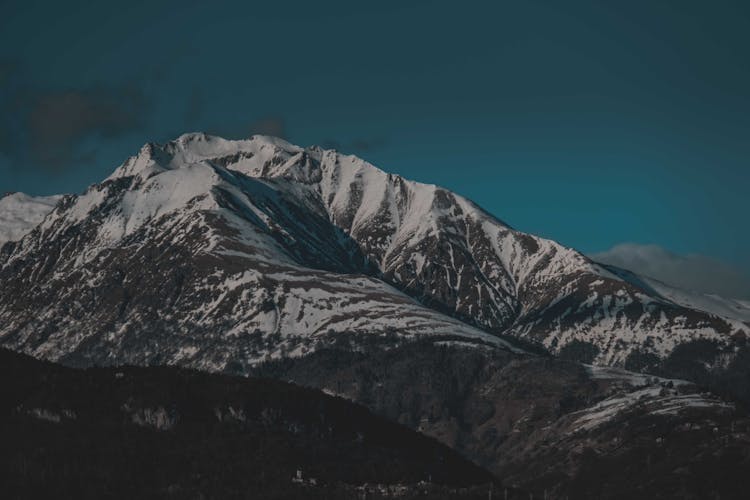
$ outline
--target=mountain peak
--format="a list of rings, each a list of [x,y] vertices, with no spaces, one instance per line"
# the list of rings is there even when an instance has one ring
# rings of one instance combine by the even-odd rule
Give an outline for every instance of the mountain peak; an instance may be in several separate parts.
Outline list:
[[[137,155],[131,157],[115,170],[109,179],[133,176],[137,176],[145,179],[167,170],[172,170],[204,162],[212,163],[222,167],[234,164],[244,173],[258,177],[264,173],[262,167],[273,160],[277,167],[296,154],[301,153],[304,149],[293,145],[282,139],[270,136],[256,135],[244,140],[230,140],[200,132],[184,134],[164,144],[149,142],[142,147]],[[248,160],[254,159],[249,165]]]

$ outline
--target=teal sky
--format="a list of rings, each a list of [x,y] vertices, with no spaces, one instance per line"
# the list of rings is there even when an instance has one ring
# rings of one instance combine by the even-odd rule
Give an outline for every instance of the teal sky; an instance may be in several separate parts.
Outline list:
[[[551,238],[586,252],[598,252],[623,242],[655,244],[680,254],[699,253],[750,270],[750,55],[750,3],[736,1],[559,1],[239,2],[47,2],[3,1],[0,22],[0,190],[40,194],[79,191],[102,178],[147,141],[164,142],[184,132],[200,130],[238,138],[257,132],[275,132],[300,145],[323,144],[360,155],[386,170],[453,189],[473,200],[517,228]]]

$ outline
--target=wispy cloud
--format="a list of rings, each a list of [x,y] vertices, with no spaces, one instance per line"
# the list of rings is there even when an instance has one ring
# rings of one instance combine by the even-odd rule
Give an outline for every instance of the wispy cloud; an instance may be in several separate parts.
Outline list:
[[[322,142],[321,146],[327,149],[334,149],[345,152],[349,152],[357,154],[363,154],[382,147],[387,143],[384,138],[360,138],[345,142],[341,142],[330,139]]]
[[[286,120],[281,115],[267,115],[252,121],[252,120],[228,123],[224,122],[202,127],[199,126],[199,129],[213,135],[220,136],[229,139],[244,139],[254,135],[265,135],[272,136],[288,140]]]
[[[266,116],[250,124],[248,128],[250,135],[256,134],[263,135],[267,135],[286,139],[286,121],[280,116]]]
[[[642,275],[656,279],[676,287],[720,295],[731,298],[750,299],[750,277],[746,271],[716,259],[697,254],[677,255],[657,245],[644,245],[633,243],[625,243],[614,246],[607,251],[590,255],[592,259],[598,262],[624,268]]]
[[[95,154],[95,150],[86,148],[86,142],[92,139],[105,139],[116,138],[141,128],[148,110],[148,102],[142,91],[134,86],[118,86],[94,85],[84,88],[50,88],[38,85],[27,79],[20,64],[7,61],[0,65],[0,148],[0,152],[9,158],[13,164],[25,168],[36,167],[52,171],[63,170],[76,163],[90,161]]]
[[[27,117],[31,151],[38,164],[52,168],[64,168],[77,160],[81,153],[78,148],[84,140],[93,137],[113,138],[137,129],[142,124],[142,112],[145,100],[144,95],[134,88],[99,88],[59,90],[37,94],[31,98],[31,106]]]

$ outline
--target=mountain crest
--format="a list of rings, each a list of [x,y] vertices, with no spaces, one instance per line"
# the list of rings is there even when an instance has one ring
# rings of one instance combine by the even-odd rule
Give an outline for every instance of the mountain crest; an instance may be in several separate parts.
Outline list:
[[[176,363],[201,363],[220,368],[235,358],[251,364],[268,355],[302,354],[325,344],[334,335],[455,335],[495,345],[507,345],[498,335],[521,337],[554,352],[583,344],[587,361],[623,366],[635,355],[667,356],[681,343],[702,339],[730,348],[733,334],[748,327],[742,322],[693,309],[596,264],[573,249],[513,229],[464,198],[440,187],[410,181],[383,171],[357,157],[315,147],[303,148],[263,135],[235,142],[194,132],[162,145],[148,143],[107,178],[81,195],[66,198],[12,249],[0,255],[0,340],[23,350],[52,357],[117,355],[135,361],[157,355]],[[150,339],[132,353],[133,337]]]

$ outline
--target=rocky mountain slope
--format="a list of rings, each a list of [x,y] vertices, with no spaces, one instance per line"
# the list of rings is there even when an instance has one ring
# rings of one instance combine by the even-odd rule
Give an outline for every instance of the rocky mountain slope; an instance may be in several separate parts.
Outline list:
[[[526,356],[491,348],[479,348],[459,340],[434,342],[424,339],[392,349],[373,348],[356,353],[346,349],[325,349],[302,358],[280,360],[257,366],[255,373],[297,382],[357,401],[380,414],[442,441],[496,474],[507,484],[529,491],[534,498],[561,499],[661,499],[746,498],[742,480],[750,471],[750,420],[745,412],[692,384],[683,381],[658,378],[611,368],[584,366],[550,357]]]
[[[423,334],[458,335],[502,348],[513,348],[501,338],[517,338],[539,344],[554,354],[572,350],[585,361],[620,366],[649,355],[664,360],[677,346],[697,340],[713,342],[723,354],[731,356],[748,325],[740,318],[717,315],[674,300],[554,242],[516,231],[464,198],[439,187],[412,182],[384,172],[358,158],[315,147],[301,148],[277,139],[260,136],[235,142],[200,134],[188,134],[164,145],[148,144],[103,181],[78,196],[65,196],[48,216],[22,239],[5,244],[0,251],[0,343],[19,351],[72,364],[165,363],[215,370],[250,366],[264,359],[303,355],[330,344],[340,333],[359,333],[397,343]]]

